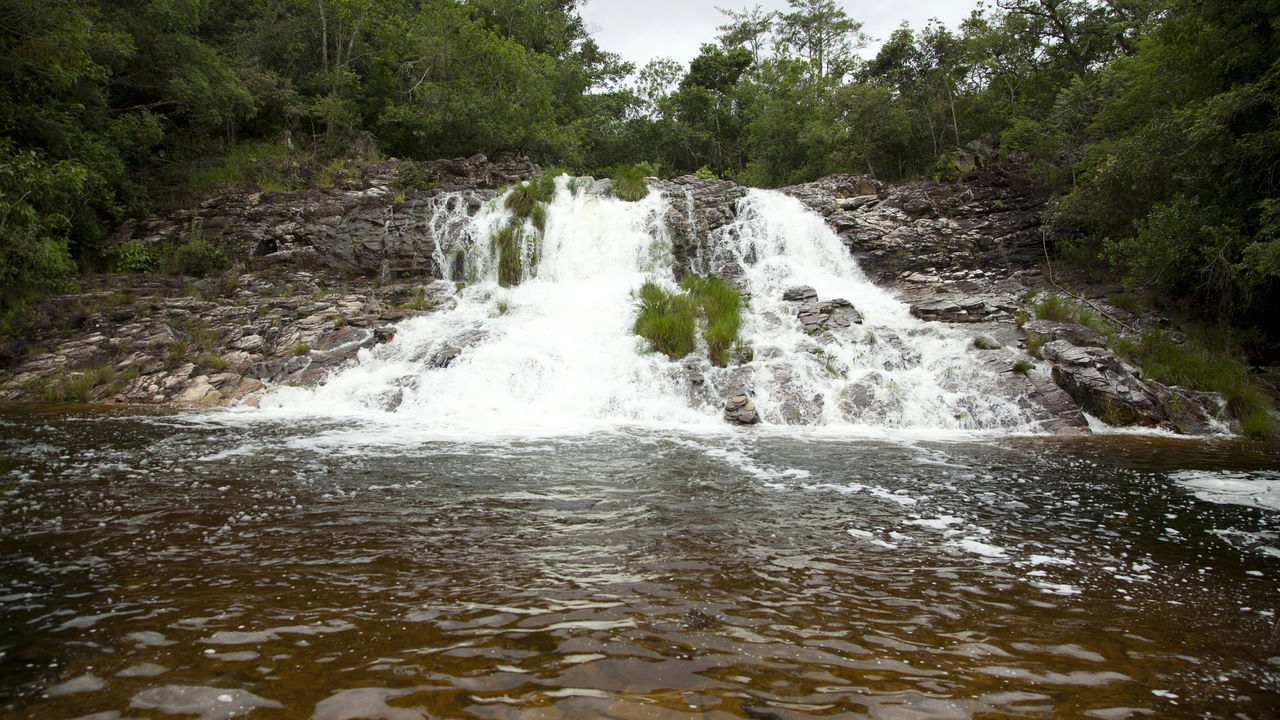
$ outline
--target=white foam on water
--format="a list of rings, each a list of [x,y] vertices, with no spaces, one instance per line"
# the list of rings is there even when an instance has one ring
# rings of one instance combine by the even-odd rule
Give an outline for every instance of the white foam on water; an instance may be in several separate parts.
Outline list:
[[[1176,473],[1170,476],[1177,484],[1189,490],[1199,499],[1207,502],[1238,505],[1274,510],[1280,510],[1280,472],[1271,471],[1242,472],[1193,470]]]

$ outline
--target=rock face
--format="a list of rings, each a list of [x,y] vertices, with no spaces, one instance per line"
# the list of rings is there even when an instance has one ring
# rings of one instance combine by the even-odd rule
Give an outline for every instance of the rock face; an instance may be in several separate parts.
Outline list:
[[[363,177],[332,188],[279,193],[232,194],[207,201],[198,208],[163,217],[125,223],[111,239],[111,246],[137,240],[145,245],[182,244],[197,236],[224,246],[234,258],[290,267],[319,268],[387,277],[448,277],[448,268],[439,267],[433,253],[441,236],[458,233],[463,227],[457,220],[475,212],[501,188],[539,173],[539,167],[529,162],[491,163],[482,155],[470,158],[423,163],[423,174],[438,185],[426,190],[395,188],[398,163],[390,162],[367,165]],[[441,221],[452,216],[454,222]]]

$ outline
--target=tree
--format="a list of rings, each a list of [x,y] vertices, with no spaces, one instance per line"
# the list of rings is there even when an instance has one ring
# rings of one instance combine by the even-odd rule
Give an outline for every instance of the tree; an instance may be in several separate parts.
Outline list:
[[[815,76],[838,81],[851,71],[856,63],[855,50],[865,45],[866,37],[861,31],[862,25],[848,16],[833,0],[787,0],[793,12],[781,14],[778,30],[779,55],[786,55],[793,50],[809,63],[812,72]]]

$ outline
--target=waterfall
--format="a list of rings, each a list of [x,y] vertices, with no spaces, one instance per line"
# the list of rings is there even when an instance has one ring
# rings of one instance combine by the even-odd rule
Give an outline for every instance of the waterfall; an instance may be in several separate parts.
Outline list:
[[[639,202],[624,202],[561,176],[541,229],[513,215],[500,197],[468,217],[464,203],[443,203],[453,215],[433,218],[433,224],[463,229],[445,234],[435,258],[449,279],[432,287],[446,298],[440,310],[400,323],[393,342],[362,351],[356,364],[334,374],[318,389],[280,388],[261,402],[262,413],[375,417],[453,433],[502,434],[564,434],[612,427],[719,428],[726,395],[750,392],[765,423],[936,429],[1022,428],[1027,422],[1015,404],[986,392],[994,378],[965,352],[968,339],[944,327],[912,318],[907,307],[867,280],[833,232],[799,202],[776,192],[752,191],[740,201],[736,221],[705,238],[694,264],[700,272],[726,274],[748,295],[741,336],[755,359],[720,369],[693,355],[679,362],[649,351],[633,332],[636,290],[648,280],[676,290],[671,241],[666,228],[667,199],[655,191]],[[828,332],[806,333],[796,315],[806,303],[782,299],[787,290],[810,286],[820,301],[833,301],[840,312],[857,311],[864,320]],[[523,280],[502,288],[495,239],[506,227],[518,238]]]

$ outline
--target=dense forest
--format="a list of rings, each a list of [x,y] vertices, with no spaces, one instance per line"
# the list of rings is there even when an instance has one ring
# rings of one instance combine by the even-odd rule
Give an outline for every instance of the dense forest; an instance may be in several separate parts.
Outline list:
[[[662,176],[698,171],[756,186],[781,186],[836,172],[872,173],[884,180],[951,179],[981,163],[1019,163],[1054,190],[1048,220],[1054,252],[1087,265],[1104,261],[1151,298],[1180,306],[1274,343],[1278,333],[1271,317],[1280,284],[1280,0],[1003,0],[976,7],[960,27],[899,28],[869,60],[858,53],[868,43],[859,23],[832,0],[789,0],[790,11],[724,10],[724,23],[687,67],[664,59],[636,69],[592,40],[571,0],[0,0],[0,330],[20,329],[29,299],[68,287],[80,270],[108,266],[100,244],[116,222],[235,185],[282,191],[323,181],[335,158],[515,156],[592,175],[639,163]]]

